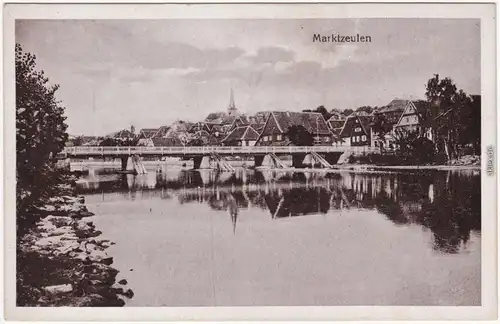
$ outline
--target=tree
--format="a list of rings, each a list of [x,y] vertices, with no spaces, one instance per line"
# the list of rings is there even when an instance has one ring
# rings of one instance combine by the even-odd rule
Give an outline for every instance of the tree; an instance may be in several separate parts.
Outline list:
[[[393,124],[387,119],[386,115],[380,114],[375,114],[373,118],[372,130],[378,137],[382,138],[388,133],[392,130]]]
[[[36,55],[24,52],[19,44],[15,46],[16,99],[16,176],[17,184],[16,189],[17,199],[18,225],[27,212],[42,203],[45,198],[49,197],[51,191],[55,186],[54,182],[57,178],[55,167],[55,156],[63,149],[68,137],[66,130],[64,111],[60,101],[56,100],[55,94],[59,87],[58,85],[50,85],[49,80],[42,71],[36,71]]]
[[[475,95],[471,97],[471,104],[468,116],[464,118],[468,121],[468,127],[466,135],[469,139],[471,143],[473,148],[474,154],[479,155],[481,154],[481,146],[480,148],[481,142],[481,95]]]
[[[288,130],[287,135],[293,145],[300,146],[312,146],[314,142],[314,139],[312,134],[308,132],[306,128],[304,126],[300,125],[291,125]]]
[[[304,112],[312,112],[321,113],[325,120],[328,120],[331,116],[330,112],[322,105],[321,105],[314,110],[312,110],[308,109],[302,111]]]
[[[119,138],[105,137],[99,144],[99,146],[138,146],[139,140],[136,136],[136,138],[124,138],[126,139]]]
[[[433,143],[421,133],[416,131],[409,131],[400,129],[395,131],[393,134],[393,138],[396,148],[396,153],[402,164],[425,164],[434,162],[435,155]]]
[[[354,111],[359,112],[367,112],[365,113],[370,114],[372,113],[374,109],[370,106],[363,106],[358,108]]]
[[[118,142],[113,138],[109,137],[105,137],[99,144],[99,146],[118,146]]]
[[[74,146],[79,146],[83,145],[83,136],[78,136],[74,138],[73,141],[72,140]]]
[[[351,109],[345,109],[344,112],[345,116],[347,116],[351,115],[354,111]]]
[[[455,153],[453,149],[454,145],[455,130],[453,124],[455,120],[454,103],[454,99],[457,89],[450,78],[439,79],[439,75],[437,73],[433,78],[429,79],[426,89],[426,96],[431,105],[430,114],[430,122],[432,126],[433,137],[435,140],[436,151],[444,150],[448,160],[452,159]]]
[[[480,124],[480,109],[473,111],[473,100],[462,90],[457,90],[456,86],[450,78],[440,79],[437,73],[433,78],[429,79],[426,88],[426,93],[427,99],[431,106],[428,113],[428,122],[431,127],[435,141],[435,147],[436,151],[444,151],[448,160],[460,157],[463,148],[469,144],[473,145],[477,148],[479,145],[478,118]]]

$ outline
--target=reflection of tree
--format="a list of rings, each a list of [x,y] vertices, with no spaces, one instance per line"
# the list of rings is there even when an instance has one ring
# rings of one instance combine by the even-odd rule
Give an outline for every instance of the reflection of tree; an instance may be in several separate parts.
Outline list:
[[[387,198],[385,193],[379,194],[376,200],[377,209],[396,224],[408,224],[412,223],[419,224],[428,228],[432,231],[434,239],[433,248],[439,251],[447,253],[457,253],[462,245],[466,244],[470,240],[470,230],[479,231],[481,226],[480,197],[480,178],[467,176],[457,173],[436,172],[425,176],[420,176],[404,174],[399,176],[397,195],[396,201]],[[431,190],[432,195],[428,194]]]
[[[460,246],[465,244],[470,240],[470,230],[480,231],[481,225],[481,189],[479,177],[473,178],[465,178],[457,173],[448,173],[446,177],[442,175],[436,178],[436,193],[434,202],[424,204],[418,220],[419,223],[431,229],[434,235],[434,248],[440,251],[448,253],[455,253],[459,251]]]
[[[334,173],[326,175],[283,172],[271,171],[265,174],[254,170],[222,175],[216,172],[178,171],[157,174],[155,190],[149,190],[148,195],[161,190],[161,198],[176,196],[181,204],[188,203],[208,204],[212,209],[228,212],[235,228],[239,209],[253,208],[257,207],[269,211],[271,218],[280,217],[326,214],[330,211],[346,208],[356,209],[363,208],[376,210],[396,225],[420,225],[430,229],[433,235],[433,245],[436,250],[448,253],[455,253],[470,240],[470,230],[480,231],[481,221],[481,198],[480,177],[473,173],[432,171],[434,172],[410,172],[386,174]],[[122,192],[127,199],[134,199],[136,190],[148,190],[146,185],[133,176],[119,175],[99,175],[101,181],[94,179],[78,187],[81,193]]]
[[[387,216],[394,224],[399,225],[403,225],[408,223],[408,219],[405,216],[402,210],[400,205],[388,197],[386,193],[382,192],[375,200],[375,205],[378,212]]]

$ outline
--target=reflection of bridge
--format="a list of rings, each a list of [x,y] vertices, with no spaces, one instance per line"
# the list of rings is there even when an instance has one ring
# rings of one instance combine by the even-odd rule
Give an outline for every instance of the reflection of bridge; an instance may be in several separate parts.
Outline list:
[[[250,156],[254,158],[255,166],[267,165],[272,167],[283,168],[283,163],[276,157],[286,155],[292,156],[292,166],[297,167],[302,165],[307,155],[311,161],[325,167],[330,167],[337,162],[340,156],[345,153],[366,153],[379,152],[379,148],[366,147],[324,146],[257,146],[235,147],[206,146],[198,147],[143,147],[139,146],[135,147],[106,147],[68,147],[64,149],[60,156],[61,158],[74,157],[114,157],[122,159],[122,169],[126,167],[128,157],[133,155],[162,157],[164,156],[188,158],[194,158],[194,169],[211,168],[211,161],[215,161],[215,167],[225,170],[231,170],[222,156]]]
[[[102,194],[103,201],[120,201],[125,197],[130,200],[137,199],[150,199],[154,197],[162,199],[178,198],[181,204],[193,202],[207,204],[214,210],[228,211],[235,230],[237,218],[241,209],[256,208],[269,211],[271,218],[324,214],[332,210],[362,209],[373,209],[397,225],[418,224],[430,229],[434,236],[433,248],[449,253],[456,253],[461,246],[466,244],[470,237],[471,230],[481,232],[481,179],[479,173],[475,175],[466,173],[437,171],[432,173],[408,172],[381,174],[363,174],[347,172],[331,173],[301,173],[271,170],[265,172],[239,169],[235,173],[206,171],[183,171],[173,174],[152,174],[136,176],[130,175],[97,177],[89,174],[88,182],[78,184],[79,193]],[[104,197],[106,192],[122,192],[122,195],[111,195]]]

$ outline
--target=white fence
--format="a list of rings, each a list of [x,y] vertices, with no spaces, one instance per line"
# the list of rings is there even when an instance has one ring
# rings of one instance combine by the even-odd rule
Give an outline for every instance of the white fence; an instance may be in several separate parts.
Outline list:
[[[315,152],[319,153],[346,152],[346,151],[364,153],[380,152],[380,148],[364,146],[352,146],[348,147],[344,146],[255,146],[244,146],[240,147],[230,146],[223,147],[219,146],[208,146],[196,147],[192,146],[182,147],[144,147],[140,146],[134,147],[110,147],[106,146],[98,147],[87,147],[82,146],[78,147],[66,147],[62,153],[71,156],[95,156],[99,155],[106,156],[129,155],[137,154],[140,155],[169,155],[173,156],[192,155],[207,155],[212,153],[216,153],[224,155],[250,154],[265,154],[269,153],[282,154],[305,153]]]

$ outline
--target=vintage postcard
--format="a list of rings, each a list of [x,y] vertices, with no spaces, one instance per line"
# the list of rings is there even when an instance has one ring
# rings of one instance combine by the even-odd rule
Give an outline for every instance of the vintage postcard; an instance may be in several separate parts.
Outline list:
[[[120,5],[116,4],[44,5],[7,4],[4,9],[4,77],[5,253],[5,311],[8,320],[430,320],[495,319],[497,314],[496,113],[495,4],[284,4],[208,4]]]

